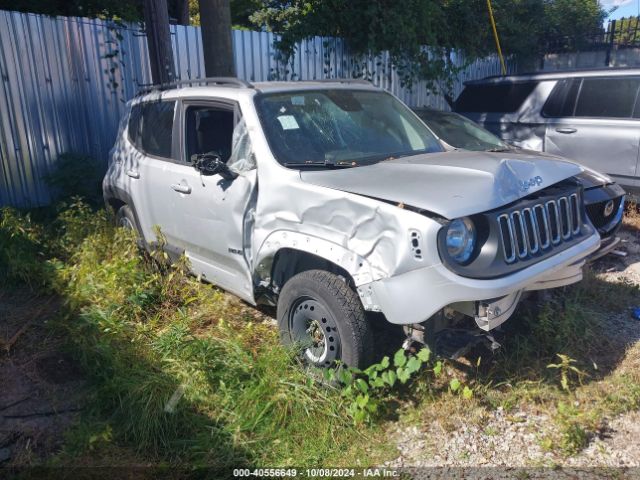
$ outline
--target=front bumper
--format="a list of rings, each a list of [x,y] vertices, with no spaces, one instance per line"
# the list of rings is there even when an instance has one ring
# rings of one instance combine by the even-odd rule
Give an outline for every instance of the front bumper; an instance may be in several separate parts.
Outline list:
[[[600,247],[600,236],[595,232],[583,241],[529,267],[501,278],[480,280],[458,276],[441,264],[418,269],[399,275],[361,285],[358,290],[365,309],[382,312],[389,322],[396,324],[413,324],[423,322],[443,308],[455,303],[495,299],[526,290],[537,290],[557,287],[574,283],[582,279],[582,268],[587,257]]]
[[[621,241],[620,237],[616,236],[609,236],[601,239],[601,247],[587,258],[587,262],[592,262],[606,255],[616,248],[615,247],[619,245]]]

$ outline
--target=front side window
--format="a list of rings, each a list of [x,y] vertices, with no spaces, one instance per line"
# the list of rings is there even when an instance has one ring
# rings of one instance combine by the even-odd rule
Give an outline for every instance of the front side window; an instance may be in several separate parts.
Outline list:
[[[153,101],[134,105],[132,108],[128,128],[129,137],[132,143],[140,150],[149,155],[165,158],[172,158],[172,146],[174,114],[176,101]]]
[[[582,83],[575,110],[575,117],[631,118],[640,82],[640,78],[584,78]]]
[[[341,89],[269,93],[256,96],[256,105],[265,134],[274,155],[281,164],[292,167],[307,165],[355,166],[403,156],[442,151],[442,147],[430,131],[413,114],[407,107],[392,96],[383,92]]]
[[[232,150],[232,140],[234,128],[234,107],[212,106],[189,106],[186,111],[186,130],[185,134],[186,144],[186,161],[191,164],[196,156],[202,154],[211,154],[219,156],[225,163],[230,158]]]

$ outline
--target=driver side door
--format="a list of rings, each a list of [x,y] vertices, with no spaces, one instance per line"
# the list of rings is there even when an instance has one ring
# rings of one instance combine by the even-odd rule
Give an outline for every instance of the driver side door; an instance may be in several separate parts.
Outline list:
[[[172,215],[178,229],[174,247],[185,254],[189,260],[194,273],[250,302],[254,302],[252,280],[248,250],[244,248],[244,238],[251,233],[244,230],[253,224],[246,219],[251,218],[257,177],[255,169],[242,173],[233,179],[225,179],[220,174],[206,175],[196,169],[193,164],[196,155],[207,153],[218,155],[225,163],[231,156],[233,135],[240,118],[239,106],[234,102],[221,99],[213,101],[182,101],[180,105],[181,145],[181,162],[172,184],[174,198]]]

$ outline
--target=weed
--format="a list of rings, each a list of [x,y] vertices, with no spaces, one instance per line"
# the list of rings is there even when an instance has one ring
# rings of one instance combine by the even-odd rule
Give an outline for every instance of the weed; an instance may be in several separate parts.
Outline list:
[[[568,356],[563,354],[557,354],[560,360],[560,363],[547,365],[547,368],[556,369],[560,372],[560,382],[562,389],[568,392],[570,391],[570,379],[571,375],[575,375],[577,381],[581,383],[583,378],[587,376],[587,374],[575,366],[576,361]]]
[[[589,432],[595,429],[594,424],[595,420],[593,416],[580,411],[577,407],[565,402],[559,402],[557,410],[557,419],[560,429],[560,448],[565,454],[570,455],[577,453],[584,448],[588,444],[590,435]]]
[[[346,398],[348,402],[347,411],[356,424],[364,422],[370,423],[376,418],[382,408],[393,397],[397,395],[397,386],[407,384],[411,379],[416,377],[421,368],[423,374],[420,378],[420,382],[423,389],[428,383],[430,378],[442,375],[443,364],[440,360],[435,362],[432,367],[426,370],[422,368],[431,359],[431,351],[426,347],[414,354],[407,353],[404,349],[397,350],[393,358],[393,363],[387,355],[378,363],[370,366],[364,370],[360,370],[352,368],[343,368],[336,371],[328,369],[325,373],[327,381],[333,382],[337,379],[342,384],[341,395]],[[459,394],[467,400],[472,398],[473,390],[456,378],[452,378],[449,383],[449,390],[454,393]]]

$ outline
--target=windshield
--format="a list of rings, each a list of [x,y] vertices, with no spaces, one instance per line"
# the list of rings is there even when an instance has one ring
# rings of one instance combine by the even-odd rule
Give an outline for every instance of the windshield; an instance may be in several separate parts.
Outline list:
[[[379,91],[336,89],[322,90],[269,93],[256,96],[256,106],[268,141],[274,155],[281,164],[291,167],[314,166],[356,166],[393,158],[443,150],[434,136],[406,106],[389,94]]]
[[[510,147],[495,135],[484,129],[473,122],[455,113],[442,112],[433,110],[419,110],[416,113],[432,130],[439,138],[448,144],[456,148],[475,151],[500,150],[508,150]]]

